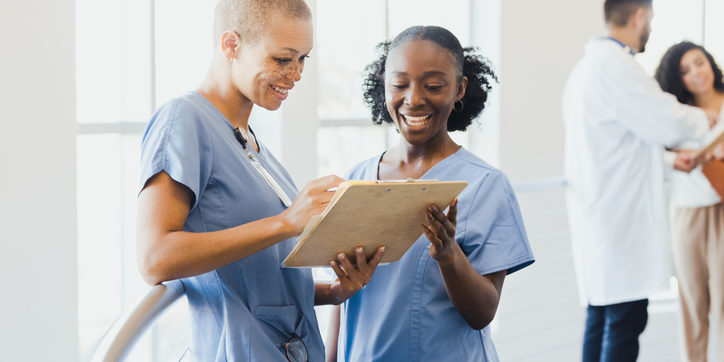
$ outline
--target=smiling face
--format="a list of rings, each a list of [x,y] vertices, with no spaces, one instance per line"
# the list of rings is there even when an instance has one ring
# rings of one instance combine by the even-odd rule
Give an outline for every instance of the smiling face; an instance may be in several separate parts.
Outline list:
[[[699,49],[691,49],[682,56],[679,69],[683,84],[688,91],[694,95],[700,95],[711,91],[714,87],[714,75],[712,66],[705,54]]]
[[[277,15],[268,20],[268,32],[261,35],[257,40],[246,42],[236,39],[240,44],[237,49],[235,60],[232,65],[232,81],[241,93],[255,104],[269,110],[278,109],[296,82],[300,80],[305,60],[313,45],[312,19],[294,18],[282,15]]]
[[[423,144],[447,137],[447,121],[455,103],[464,96],[467,80],[456,66],[452,54],[446,49],[429,40],[415,40],[403,44],[389,51],[385,67],[385,98],[388,112],[404,138],[409,144]]]

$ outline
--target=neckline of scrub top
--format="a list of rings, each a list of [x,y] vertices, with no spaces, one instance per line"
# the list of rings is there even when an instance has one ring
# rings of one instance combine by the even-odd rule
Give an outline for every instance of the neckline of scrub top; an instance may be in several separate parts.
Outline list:
[[[235,128],[233,125],[218,108],[197,90],[194,90],[190,92],[193,96],[195,96],[201,99],[205,104],[216,112],[219,117],[224,120],[226,124],[230,129],[232,133],[232,137],[235,130]],[[253,147],[249,147],[250,151],[256,154],[257,156],[262,157],[262,151],[263,147],[257,136],[253,134],[256,143],[259,148],[258,153]]]
[[[457,145],[459,146],[458,150],[439,161],[431,167],[422,175],[418,179],[422,180],[434,169],[440,164],[445,163],[443,162],[462,151],[464,147]],[[379,167],[382,159],[388,150],[384,150],[379,156],[376,163],[376,174],[375,176],[376,180],[381,180],[379,176]]]
[[[634,56],[635,54],[631,47],[630,47],[619,40],[612,37],[613,36],[608,36],[607,39],[611,40],[618,44],[619,45],[631,55]]]

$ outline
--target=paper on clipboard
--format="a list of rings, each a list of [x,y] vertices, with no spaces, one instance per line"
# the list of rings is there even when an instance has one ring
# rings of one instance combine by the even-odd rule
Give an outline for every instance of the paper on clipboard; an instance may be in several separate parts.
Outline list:
[[[381,263],[397,261],[422,234],[422,224],[426,224],[425,211],[429,205],[433,203],[444,210],[467,185],[465,181],[404,180],[402,181],[347,181],[341,184],[324,212],[312,218],[298,238],[298,243],[281,265],[285,267],[329,266],[329,260],[336,260],[337,253],[344,252],[349,258],[354,258],[354,248],[363,245],[367,258],[371,257],[382,244],[386,247]]]

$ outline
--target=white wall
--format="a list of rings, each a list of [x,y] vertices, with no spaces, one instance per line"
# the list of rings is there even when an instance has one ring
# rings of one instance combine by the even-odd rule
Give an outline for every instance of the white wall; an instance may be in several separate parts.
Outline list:
[[[563,125],[561,113],[561,95],[568,74],[577,60],[583,55],[583,45],[590,36],[603,33],[602,1],[559,0],[547,1],[507,0],[502,2],[501,51],[501,99],[502,103],[500,129],[500,167],[516,182],[544,176],[555,176],[563,173]]]
[[[0,135],[0,161],[2,175],[0,182],[0,226],[2,233],[0,244],[0,284],[3,288],[0,303],[0,359],[7,361],[78,361],[76,263],[75,137],[76,133],[75,110],[74,2],[70,0],[40,0],[31,2],[17,1],[3,1],[0,5],[0,80],[0,113],[2,128]]]

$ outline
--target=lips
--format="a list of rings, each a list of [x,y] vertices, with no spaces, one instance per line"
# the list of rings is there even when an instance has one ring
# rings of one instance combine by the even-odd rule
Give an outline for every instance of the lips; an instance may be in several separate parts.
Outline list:
[[[410,128],[423,128],[428,122],[431,118],[431,113],[426,115],[421,115],[417,116],[409,115],[401,115],[405,124]]]
[[[281,87],[273,85],[269,86],[275,91],[281,94],[286,95],[291,88]]]
[[[284,101],[288,96],[289,89],[290,91],[292,87],[284,87],[273,85],[269,85],[272,90],[274,94],[280,101]]]

